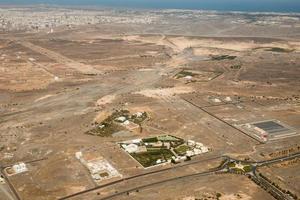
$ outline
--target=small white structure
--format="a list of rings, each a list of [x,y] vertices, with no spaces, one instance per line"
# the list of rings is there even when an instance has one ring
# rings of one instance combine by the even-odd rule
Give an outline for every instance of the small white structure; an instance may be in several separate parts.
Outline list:
[[[32,62],[36,61],[36,59],[32,58],[28,58],[28,60]]]
[[[194,154],[197,155],[198,155],[202,153],[202,150],[200,149],[195,148],[194,150]]]
[[[138,117],[142,117],[143,113],[141,112],[136,112],[138,113],[133,114]]]
[[[5,179],[1,177],[0,178],[0,184],[5,184]]]
[[[198,142],[196,142],[196,146],[195,144],[196,148],[202,148],[204,145],[202,143]]]
[[[91,175],[94,180],[101,180],[101,176],[98,174],[93,174]]]
[[[196,144],[196,142],[192,140],[188,140],[187,143],[189,146],[195,146]]]
[[[124,145],[121,146],[125,149],[126,152],[131,153],[137,152],[139,147],[137,146],[139,145],[133,144],[128,144],[130,145],[126,145],[122,146]]]
[[[213,102],[217,103],[221,103],[221,100],[217,98],[215,98],[214,97]]]
[[[143,140],[139,139],[133,139],[135,140],[131,140],[130,142],[136,144],[138,144]]]
[[[209,151],[209,149],[205,146],[204,145],[201,149],[202,153],[205,153]]]
[[[126,117],[122,116],[119,117],[115,119],[117,122],[125,122],[126,121]]]
[[[185,76],[184,78],[190,80],[194,77],[187,75],[189,76]]]
[[[25,163],[21,162],[21,163],[13,165],[12,169],[14,170],[15,174],[23,173],[24,172],[28,171],[28,170]]]
[[[77,152],[76,151],[75,156],[79,161],[81,159],[83,155],[82,152]]]
[[[251,129],[252,128],[251,124],[247,123],[245,124],[246,128]]]
[[[232,101],[231,96],[230,98],[229,96],[225,98],[225,101],[230,102]]]
[[[262,135],[267,135],[268,133],[262,129],[257,127],[254,127],[254,130],[258,132]]]
[[[122,124],[126,126],[130,124],[130,122],[131,121],[127,120],[122,123]]]
[[[100,124],[98,127],[101,129],[105,127],[105,125],[104,124]]]
[[[186,151],[186,155],[190,157],[195,155],[194,151]]]

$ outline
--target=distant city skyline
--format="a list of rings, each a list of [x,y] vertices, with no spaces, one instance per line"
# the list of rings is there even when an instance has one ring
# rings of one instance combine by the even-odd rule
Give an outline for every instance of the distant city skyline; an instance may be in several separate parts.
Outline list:
[[[231,11],[241,11],[264,12],[300,12],[300,0],[0,0],[0,4],[17,4],[21,5],[32,4],[48,4],[78,6],[93,6],[91,5],[110,7],[142,8],[157,9],[193,9],[208,10]]]

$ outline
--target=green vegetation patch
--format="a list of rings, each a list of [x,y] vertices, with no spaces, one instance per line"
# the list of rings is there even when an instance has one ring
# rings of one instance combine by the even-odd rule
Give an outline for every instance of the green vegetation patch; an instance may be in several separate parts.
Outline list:
[[[295,50],[293,49],[286,49],[277,47],[274,47],[270,48],[265,48],[267,49],[264,51],[269,51],[283,53],[287,53],[292,52]]]
[[[175,75],[176,79],[185,78],[183,77],[189,76],[193,77],[197,75],[198,74],[185,70],[183,70],[181,71]]]
[[[129,111],[127,110],[116,110],[109,116],[103,120],[100,124],[96,123],[94,128],[86,132],[86,134],[94,135],[102,137],[111,137],[112,135],[113,134],[122,130],[124,130],[124,127],[119,124],[123,122],[118,120],[119,117],[124,117],[125,119],[130,121],[136,124],[141,125],[141,123],[145,121],[148,117],[147,113],[145,112],[140,113],[131,115]]]
[[[147,152],[135,153],[130,154],[133,158],[137,160],[144,168],[152,166],[157,165],[157,160],[161,159],[162,160],[166,161],[171,159],[174,154],[168,149],[149,149]]]
[[[140,124],[139,125],[147,119],[148,119],[148,115],[147,112],[143,112],[139,114],[135,114],[131,115],[130,120],[131,121],[136,124]]]
[[[108,177],[110,175],[106,172],[105,172],[98,174],[102,177]]]
[[[109,116],[105,119],[99,124],[96,123],[96,127],[86,132],[86,134],[88,134],[103,137],[111,137],[113,133],[120,131],[124,129],[123,127],[115,123],[114,122],[116,118],[123,116],[127,118],[129,118],[129,111],[127,110],[116,110]]]
[[[251,165],[245,165],[243,168],[243,170],[247,173],[252,171],[252,169]]]
[[[234,163],[236,162],[232,162],[228,163],[228,165],[229,168],[234,168],[236,164]]]
[[[184,144],[185,145],[181,145],[177,147],[174,149],[175,153],[181,156],[183,156],[187,153],[185,152],[192,149],[188,146]]]
[[[229,169],[233,172],[240,173],[244,173],[244,170],[240,168],[238,168],[234,167]]]
[[[240,64],[235,64],[237,65],[232,65],[230,68],[234,70],[238,70],[241,69],[242,65]]]
[[[211,59],[214,60],[218,61],[223,60],[235,60],[233,59],[237,58],[237,56],[223,55],[215,55],[217,56],[212,56]]]
[[[151,137],[149,138],[145,138],[141,140],[145,143],[154,143],[158,142],[158,141],[157,137]]]
[[[86,132],[86,134],[88,134],[103,137],[110,137],[116,132],[120,131],[124,129],[123,127],[119,125],[107,120],[108,121],[104,121],[100,124],[99,124],[94,128]]]
[[[176,136],[166,135],[160,135],[162,136],[158,136],[157,138],[159,141],[166,142],[173,142],[179,141],[183,140],[180,138],[174,137]]]
[[[237,163],[233,162],[231,162],[226,165],[232,170],[236,172],[238,172],[247,173],[252,171],[252,166],[248,164],[244,163],[241,163],[242,167],[238,168],[240,167],[237,167]]]

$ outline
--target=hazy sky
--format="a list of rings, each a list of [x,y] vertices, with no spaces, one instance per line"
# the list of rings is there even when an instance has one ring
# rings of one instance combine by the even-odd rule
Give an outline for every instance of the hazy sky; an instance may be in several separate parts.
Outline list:
[[[52,4],[75,5],[84,5],[88,6],[91,5],[106,6],[121,7],[144,8],[166,8],[189,9],[198,9],[221,10],[226,10],[249,11],[259,11],[300,12],[300,0],[0,0],[0,3],[5,4]]]

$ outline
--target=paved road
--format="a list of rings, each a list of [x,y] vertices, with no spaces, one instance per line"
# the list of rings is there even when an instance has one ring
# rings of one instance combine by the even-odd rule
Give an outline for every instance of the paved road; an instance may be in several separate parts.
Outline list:
[[[84,194],[103,188],[117,184],[125,181],[132,180],[150,175],[151,175],[155,174],[172,170],[184,167],[191,165],[198,164],[200,163],[218,159],[222,158],[224,156],[215,156],[217,157],[213,157],[206,159],[193,161],[185,163],[180,165],[176,165],[172,167],[157,170],[140,174],[133,176],[123,178],[119,180],[115,181],[102,185],[92,188],[76,193],[60,198],[59,200],[63,200],[72,198]]]
[[[9,180],[3,171],[5,169],[0,166],[1,169],[0,176],[4,177],[5,183],[6,184],[0,184],[0,194],[3,193],[8,199],[15,200],[20,200],[20,198],[18,194],[13,186],[10,182]],[[2,197],[2,195],[0,195],[0,197]],[[2,200],[1,198],[0,199]]]
[[[100,200],[104,200],[111,199],[118,196],[125,194],[129,193],[127,192],[132,192],[138,190],[153,186],[169,182],[176,181],[187,178],[193,177],[206,176],[215,174],[215,173],[220,170],[212,170],[212,171],[197,173],[172,178],[163,180],[158,182],[155,182],[143,185],[126,190],[125,190],[121,192],[115,193],[111,195],[98,199]]]
[[[104,200],[111,199],[124,194],[130,193],[130,192],[138,190],[157,185],[182,179],[193,177],[202,176],[206,176],[215,174],[219,172],[226,172],[227,164],[230,161],[234,160],[238,162],[240,160],[236,160],[231,158],[227,156],[219,156],[221,157],[212,158],[210,159],[222,158],[226,159],[222,166],[205,172],[195,173],[171,178],[160,181],[154,182],[147,184],[142,185],[132,188],[116,193],[106,196],[99,199]],[[300,157],[300,153],[295,153],[297,154],[290,155],[283,157],[265,161],[257,162],[250,162],[253,166],[257,166],[257,167],[276,163],[277,162],[281,162],[299,157]],[[265,180],[261,180],[262,177],[253,176],[255,180],[256,178],[260,184],[261,183],[263,184],[259,186],[264,186],[269,189],[273,191],[279,196],[283,198],[280,199],[289,200],[289,199],[290,198],[277,188],[273,188],[276,187],[269,183],[265,183]],[[88,190],[68,196],[60,199],[60,200],[72,198],[98,189],[103,188],[114,185],[121,182],[126,180],[121,180],[119,181],[114,182],[104,185],[100,186],[96,188]],[[127,180],[133,179],[135,178],[145,176],[151,174],[157,173],[173,169],[174,168],[166,168],[168,169],[158,170],[153,172],[142,174],[133,177],[129,177],[125,179]],[[193,163],[188,163],[185,165],[178,166],[183,167],[187,165],[193,164],[201,162],[208,161],[209,160],[203,160],[201,161],[197,161]],[[255,171],[254,174],[255,176]]]
[[[270,160],[258,162],[257,161],[256,166],[263,166],[277,163],[293,159],[299,157],[300,157],[300,151],[299,153],[289,154],[291,155],[281,157],[279,158],[275,158]]]
[[[84,74],[101,74],[101,72],[93,68],[92,66],[81,63],[66,57],[58,53],[45,48],[39,46],[27,41],[15,41],[17,42],[23,46],[43,55],[47,56],[49,58],[69,67],[74,69]]]
[[[6,185],[8,184],[0,184],[0,199],[4,198],[2,199],[5,200],[16,200],[13,195],[12,195],[8,186]]]

